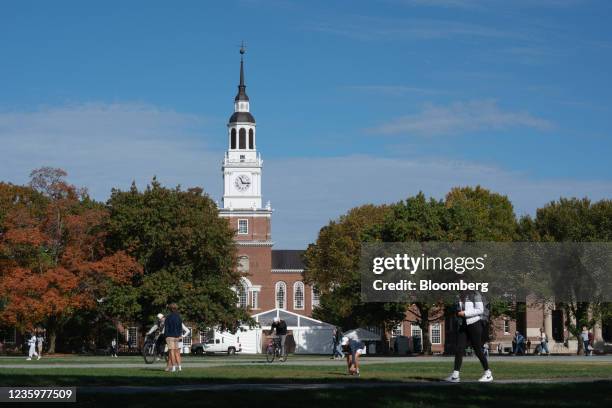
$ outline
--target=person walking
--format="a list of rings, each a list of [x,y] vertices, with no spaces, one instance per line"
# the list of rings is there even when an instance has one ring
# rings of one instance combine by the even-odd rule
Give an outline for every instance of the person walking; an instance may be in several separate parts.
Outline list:
[[[551,354],[550,353],[548,347],[548,339],[547,335],[544,330],[544,328],[540,328],[540,355],[544,355],[545,352],[547,356]]]
[[[155,361],[159,360],[164,351],[167,347],[164,333],[165,317],[162,313],[158,313],[156,322],[150,329],[146,334],[147,337],[152,335],[156,332],[158,334],[156,339],[155,346]]]
[[[182,328],[183,324],[182,319],[178,311],[178,306],[174,303],[169,305],[170,314],[165,318],[164,331],[169,355],[167,367],[166,367],[165,371],[169,371],[173,372],[182,371],[180,350],[178,348],[182,333]]]
[[[111,341],[111,357],[117,358],[117,342],[115,338],[114,337]]]
[[[518,331],[516,331],[515,334],[513,341],[513,354],[516,356],[525,354],[525,339],[523,335]]]
[[[179,352],[179,354],[182,354],[184,350],[183,349],[184,342],[184,338],[190,335],[191,331],[183,322],[182,326],[181,335],[178,346]]]
[[[43,331],[41,330],[38,331],[37,340],[37,352],[38,356],[37,359],[40,360],[42,356],[44,340]]]
[[[586,326],[583,326],[582,330],[581,337],[583,344],[584,351],[584,355],[587,356],[589,355],[589,332]]]
[[[333,346],[332,355],[331,359],[341,359],[343,358],[343,354],[341,348],[342,348],[341,344],[342,334],[339,327],[334,327],[332,334],[332,348]]]
[[[36,352],[37,338],[34,332],[32,332],[30,338],[27,343],[29,347],[28,358],[25,360],[30,361],[31,361],[33,356],[38,356],[38,353]]]
[[[489,367],[487,358],[483,355],[482,336],[483,325],[481,319],[484,312],[484,306],[481,295],[476,291],[471,293],[462,293],[456,305],[457,328],[454,366],[454,370],[445,380],[449,382],[457,383],[460,382],[460,371],[468,339],[470,341],[473,350],[480,362],[484,371],[478,382],[489,382],[493,381],[492,373]]]

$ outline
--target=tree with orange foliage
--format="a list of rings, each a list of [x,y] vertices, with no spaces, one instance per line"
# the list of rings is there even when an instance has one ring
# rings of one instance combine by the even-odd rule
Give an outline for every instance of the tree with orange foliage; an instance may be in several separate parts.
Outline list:
[[[140,265],[123,251],[111,251],[105,246],[109,214],[105,207],[91,200],[85,190],[80,190],[65,181],[66,174],[63,170],[45,167],[32,172],[30,185],[26,187],[0,183],[0,305],[0,323],[15,327],[22,331],[41,324],[46,328],[49,340],[49,352],[54,353],[57,334],[69,318],[79,311],[92,309],[118,286],[130,285],[134,277],[143,273]]]

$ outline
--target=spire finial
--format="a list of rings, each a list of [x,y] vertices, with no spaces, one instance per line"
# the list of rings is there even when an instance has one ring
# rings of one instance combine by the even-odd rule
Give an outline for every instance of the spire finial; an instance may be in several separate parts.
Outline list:
[[[241,43],[239,51],[241,56],[240,65],[240,74],[239,91],[235,99],[236,101],[241,100],[248,101],[248,97],[245,90],[246,88],[244,78],[244,69],[243,64],[244,66],[243,56],[246,52],[246,46],[244,41],[241,41]]]

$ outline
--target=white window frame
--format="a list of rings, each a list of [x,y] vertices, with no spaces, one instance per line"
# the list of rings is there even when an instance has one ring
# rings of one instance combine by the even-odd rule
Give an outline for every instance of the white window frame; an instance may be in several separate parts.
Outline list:
[[[510,323],[509,319],[504,319],[503,322],[503,328],[505,336],[510,334]]]
[[[248,308],[249,304],[249,291],[248,287],[245,282],[240,281],[239,286],[236,291],[238,299],[237,307],[241,308],[245,308],[244,309]],[[244,304],[243,301],[243,295],[244,297]]]
[[[287,286],[285,282],[283,281],[277,281],[275,285],[275,302],[276,308],[281,309],[286,309],[287,303]],[[283,297],[283,303],[281,306],[279,303],[279,287],[283,287],[284,296]]]
[[[183,347],[188,346],[190,350],[191,349],[192,341],[193,337],[192,336],[193,330],[192,332],[192,327],[188,326],[186,326],[189,331],[189,333],[188,335],[183,337]]]
[[[252,291],[251,292],[251,305],[252,309],[256,310],[259,309],[259,291],[254,290]]]
[[[391,333],[392,337],[396,337],[404,335],[403,334],[403,321],[393,328]]]
[[[238,219],[238,232],[237,230],[238,235],[248,235],[249,232],[248,219]],[[244,230],[241,229],[241,224],[243,224],[244,225],[246,229]]]
[[[441,325],[438,321],[437,323],[432,323],[430,326],[430,338],[431,344],[433,344],[437,345],[442,344],[442,330]],[[434,331],[437,331],[437,335],[438,341],[435,341],[435,336]]]
[[[294,310],[304,310],[305,306],[305,288],[304,283],[300,281],[296,281],[294,284],[293,291],[293,306]],[[298,300],[297,296],[298,290],[299,288],[301,291],[301,305],[298,304]]]
[[[312,286],[311,291],[311,300],[312,308],[314,308],[320,305],[320,291],[317,290],[315,286]]]
[[[126,341],[130,347],[135,348],[139,347],[138,346],[138,327],[136,326],[129,326],[126,332]],[[134,333],[133,339],[131,334],[132,330]]]

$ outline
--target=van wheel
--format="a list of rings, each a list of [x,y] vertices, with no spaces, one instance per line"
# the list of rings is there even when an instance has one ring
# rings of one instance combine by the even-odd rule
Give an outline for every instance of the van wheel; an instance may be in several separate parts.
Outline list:
[[[228,355],[234,355],[236,353],[236,349],[234,347],[230,347],[229,349],[228,347]]]

